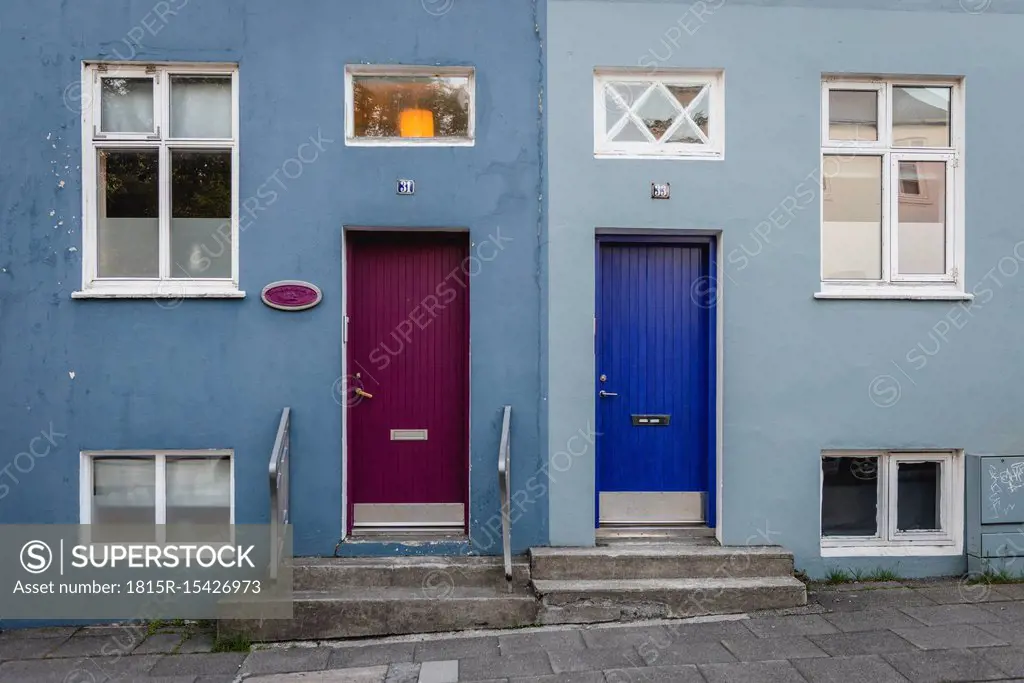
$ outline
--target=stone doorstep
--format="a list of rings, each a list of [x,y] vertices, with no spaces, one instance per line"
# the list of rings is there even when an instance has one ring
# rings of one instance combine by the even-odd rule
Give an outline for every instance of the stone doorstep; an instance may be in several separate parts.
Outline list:
[[[296,558],[292,566],[294,591],[333,591],[348,587],[373,588],[395,587],[418,588],[427,594],[442,598],[456,588],[481,588],[504,589],[506,585],[502,559],[497,557],[417,557],[374,558],[356,557],[332,558]],[[513,563],[513,585],[523,589],[528,585],[530,569],[525,557],[517,557]]]
[[[294,617],[290,620],[221,620],[218,625],[220,635],[245,635],[256,641],[313,640],[468,630],[484,628],[512,628],[536,624],[539,605],[534,596],[527,594],[510,594],[494,589],[456,589],[448,596],[440,597],[425,595],[419,590],[398,588],[368,589],[332,593],[301,593],[296,595]]]
[[[546,605],[554,606],[585,602],[589,604],[662,604],[669,610],[663,617],[685,617],[716,613],[731,613],[748,612],[760,609],[803,605],[807,602],[804,584],[793,577],[753,577],[729,579],[662,579],[563,581],[534,581],[534,587]]]
[[[777,546],[727,547],[686,543],[622,543],[584,548],[535,548],[530,551],[532,580],[607,580],[765,577],[793,577],[793,554]]]

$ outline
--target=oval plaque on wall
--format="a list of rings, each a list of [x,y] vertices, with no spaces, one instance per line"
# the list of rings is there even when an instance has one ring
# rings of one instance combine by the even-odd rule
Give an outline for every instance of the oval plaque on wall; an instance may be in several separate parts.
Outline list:
[[[266,305],[276,309],[288,311],[297,311],[309,309],[320,303],[322,296],[321,290],[316,286],[308,282],[291,280],[272,282],[264,287],[261,294],[261,299]]]

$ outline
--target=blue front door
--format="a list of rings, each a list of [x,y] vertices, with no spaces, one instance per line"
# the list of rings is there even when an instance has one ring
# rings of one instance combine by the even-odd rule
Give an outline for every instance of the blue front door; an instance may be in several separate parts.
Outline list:
[[[709,480],[713,479],[711,431],[714,351],[712,333],[716,291],[710,275],[711,245],[707,243],[616,242],[603,239],[599,244],[596,336],[598,441],[597,456],[598,525],[661,525],[712,522]]]

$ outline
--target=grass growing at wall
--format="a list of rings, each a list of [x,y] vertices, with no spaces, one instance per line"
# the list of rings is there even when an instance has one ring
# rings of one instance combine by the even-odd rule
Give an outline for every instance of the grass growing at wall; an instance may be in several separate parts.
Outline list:
[[[901,577],[899,575],[896,571],[879,567],[866,574],[862,580],[870,582],[880,582],[899,581]]]
[[[825,579],[825,583],[831,585],[841,584],[850,582],[854,580],[852,576],[845,570],[836,568],[828,569]]]
[[[222,638],[217,638],[214,643],[212,648],[212,652],[249,652],[252,646],[252,642],[248,636],[238,634]]]
[[[996,571],[987,568],[983,573],[970,575],[966,579],[966,584],[1005,584],[1024,583],[1024,572],[1016,574],[1012,573],[1008,570],[1004,568]]]
[[[838,568],[832,568],[828,570],[824,582],[829,585],[835,585],[856,582],[882,582],[899,581],[901,577],[896,571],[879,567],[869,571],[861,569],[855,569],[849,570]]]

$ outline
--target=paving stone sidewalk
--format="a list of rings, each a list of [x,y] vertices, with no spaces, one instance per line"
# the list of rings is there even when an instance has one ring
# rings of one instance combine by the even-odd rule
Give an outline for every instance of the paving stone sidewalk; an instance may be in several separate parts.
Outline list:
[[[678,683],[859,683],[1024,680],[1024,584],[970,586],[949,580],[926,582],[894,582],[811,587],[807,607],[708,620],[667,621],[628,625],[554,627],[473,634],[404,637],[366,641],[279,644],[246,652],[214,652],[213,634],[192,628],[147,629],[138,625],[18,630],[0,633],[0,683],[103,683],[107,681],[167,683],[451,683],[459,681],[530,681],[572,683],[643,683],[659,681]]]

